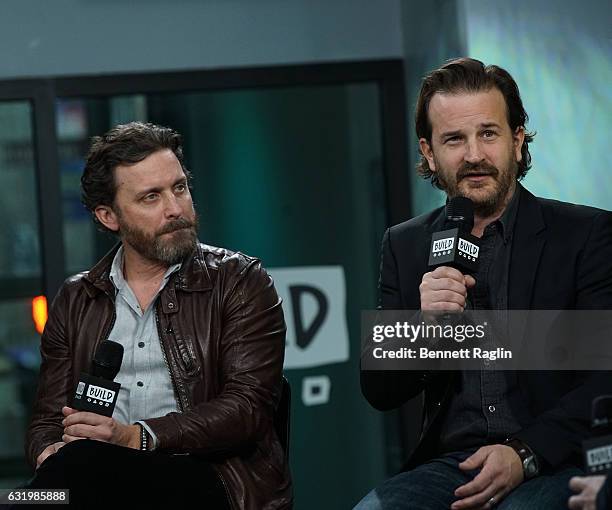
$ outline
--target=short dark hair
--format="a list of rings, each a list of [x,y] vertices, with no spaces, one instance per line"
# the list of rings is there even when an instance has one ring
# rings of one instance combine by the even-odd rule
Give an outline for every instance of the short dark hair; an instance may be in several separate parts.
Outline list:
[[[81,180],[81,201],[91,213],[96,224],[104,230],[108,230],[100,223],[95,214],[95,209],[100,205],[113,206],[116,194],[115,170],[117,166],[136,164],[157,151],[168,149],[172,151],[177,158],[188,180],[192,177],[184,165],[182,142],[182,138],[179,133],[169,128],[150,123],[138,122],[133,122],[126,124],[118,125],[101,136],[92,137],[92,143],[86,158],[85,166]]]
[[[528,116],[523,106],[518,87],[511,75],[503,68],[493,65],[486,66],[479,60],[464,57],[447,61],[442,67],[431,72],[424,77],[417,102],[415,116],[416,135],[420,139],[424,137],[431,146],[432,127],[429,116],[429,105],[435,93],[447,93],[488,91],[494,87],[498,89],[502,94],[506,103],[508,123],[513,133],[519,126],[524,128],[528,120]],[[521,181],[531,167],[531,158],[528,145],[533,141],[535,134],[525,131],[525,136],[522,148],[522,161],[518,163],[517,179]],[[417,173],[423,177],[431,179],[432,184],[440,188],[439,182],[435,173],[431,171],[427,159],[422,155],[417,167]]]

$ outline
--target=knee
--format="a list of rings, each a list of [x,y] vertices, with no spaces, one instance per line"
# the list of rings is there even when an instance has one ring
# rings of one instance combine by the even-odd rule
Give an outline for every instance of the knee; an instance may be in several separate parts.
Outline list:
[[[39,484],[45,484],[47,488],[57,487],[60,483],[63,488],[71,480],[77,479],[94,469],[96,465],[92,460],[99,459],[98,450],[103,443],[91,440],[79,440],[67,444],[46,459],[36,471],[33,479],[30,484],[32,486],[38,486],[43,487]]]

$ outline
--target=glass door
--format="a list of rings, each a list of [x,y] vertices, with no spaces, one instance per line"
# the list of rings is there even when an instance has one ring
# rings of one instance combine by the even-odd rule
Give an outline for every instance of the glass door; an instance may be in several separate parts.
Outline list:
[[[27,99],[13,100],[0,98],[0,216],[2,220],[0,224],[0,424],[0,486],[7,488],[14,486],[14,481],[20,481],[27,475],[28,469],[23,458],[23,442],[32,404],[40,359],[39,354],[40,324],[36,323],[33,312],[37,302],[44,301],[41,253],[39,213],[33,120],[33,102]]]

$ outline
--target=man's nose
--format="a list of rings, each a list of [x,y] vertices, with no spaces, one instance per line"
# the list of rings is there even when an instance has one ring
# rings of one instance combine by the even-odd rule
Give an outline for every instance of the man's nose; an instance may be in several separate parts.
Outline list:
[[[481,162],[484,158],[484,152],[482,148],[481,144],[478,140],[474,139],[475,140],[470,140],[466,143],[466,147],[464,156],[464,160],[469,163],[477,163]]]
[[[171,194],[165,198],[165,213],[166,217],[170,218],[174,218],[182,216],[182,209],[177,198],[174,194]]]

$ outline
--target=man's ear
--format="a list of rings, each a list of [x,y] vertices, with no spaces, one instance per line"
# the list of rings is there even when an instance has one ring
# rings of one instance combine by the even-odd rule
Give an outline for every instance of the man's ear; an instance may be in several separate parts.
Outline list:
[[[518,162],[522,162],[522,147],[524,142],[525,134],[525,128],[522,126],[518,126],[513,134],[513,139],[516,161]]]
[[[117,232],[119,229],[119,224],[118,220],[117,215],[110,206],[106,206],[102,205],[97,207],[94,212],[99,222],[107,228],[112,231]]]
[[[426,138],[419,138],[419,144],[421,152],[428,162],[429,167],[432,172],[436,171],[434,159],[433,152],[429,143]]]

